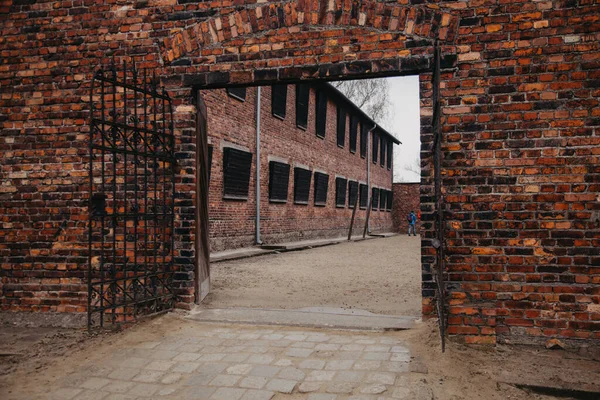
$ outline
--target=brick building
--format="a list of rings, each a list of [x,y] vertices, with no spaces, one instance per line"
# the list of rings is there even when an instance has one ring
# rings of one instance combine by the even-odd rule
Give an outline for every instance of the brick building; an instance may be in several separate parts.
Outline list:
[[[354,232],[362,234],[369,198],[373,199],[369,222],[371,232],[392,231],[391,206],[392,146],[400,142],[382,129],[340,92],[328,84],[314,85],[285,85],[261,87],[258,101],[258,87],[207,90],[201,93],[207,107],[208,136],[211,165],[209,199],[209,232],[212,251],[255,245],[257,240],[266,243],[326,237],[338,237],[347,235],[354,203],[357,198],[359,207],[355,218]],[[260,132],[260,221],[257,235],[256,183],[257,132]]]
[[[424,167],[421,180],[423,316],[446,310],[447,332],[471,343],[542,342],[554,336],[569,344],[598,343],[600,339],[600,168],[600,4],[598,0],[481,0],[447,1],[302,0],[259,2],[254,0],[201,2],[165,0],[106,2],[9,0],[0,4],[0,160],[0,274],[0,303],[3,310],[19,311],[86,312],[90,295],[88,281],[90,206],[89,177],[90,91],[96,71],[115,61],[129,61],[155,72],[173,101],[175,176],[173,247],[169,247],[177,306],[189,307],[196,294],[196,205],[204,196],[196,196],[197,168],[197,110],[194,98],[199,89],[418,74],[420,78],[422,163]],[[433,143],[441,145],[441,162],[434,162]],[[441,196],[435,196],[435,177],[441,178]],[[434,84],[433,74],[439,60],[440,84]],[[444,232],[436,232],[436,222],[444,222]],[[435,261],[443,249],[444,263]],[[434,57],[437,42],[442,57]]]
[[[394,230],[402,234],[407,234],[408,228],[407,215],[412,211],[418,213],[420,209],[420,185],[418,182],[414,183],[408,183],[401,182],[397,183],[393,183],[393,198],[392,215]],[[421,221],[417,219],[416,231],[420,232]]]

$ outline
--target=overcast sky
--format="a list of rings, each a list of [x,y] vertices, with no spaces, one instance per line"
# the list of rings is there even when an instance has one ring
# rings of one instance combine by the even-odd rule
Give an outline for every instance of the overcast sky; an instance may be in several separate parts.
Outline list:
[[[420,151],[420,115],[419,92],[419,76],[410,76],[408,77],[400,77],[386,78],[389,85],[389,96],[391,105],[388,120],[381,124],[384,128],[398,138],[403,144],[394,146],[394,182],[420,182],[420,175],[405,169],[405,165],[414,165],[415,159],[419,159]]]

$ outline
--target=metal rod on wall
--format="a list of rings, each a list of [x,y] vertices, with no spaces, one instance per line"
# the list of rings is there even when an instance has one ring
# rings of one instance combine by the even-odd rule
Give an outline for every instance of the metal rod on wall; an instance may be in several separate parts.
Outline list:
[[[368,203],[368,205],[365,224],[363,234],[363,240],[364,238],[365,240],[368,229],[370,216],[370,212],[372,207],[372,202],[373,198],[371,196]]]
[[[373,137],[372,139],[373,131],[377,128],[377,124],[376,123],[367,133],[367,176],[368,198],[371,199],[371,167],[372,151],[372,147]],[[369,212],[367,212],[367,218],[366,222],[365,231],[370,234],[371,232],[369,225],[369,217],[368,219]],[[365,236],[363,234],[363,239]]]
[[[441,174],[442,152],[441,148],[442,134],[441,130],[440,83],[440,61],[441,53],[438,41],[436,40],[434,48],[433,94],[433,120],[434,146],[434,179],[437,217],[436,220],[436,238],[433,243],[436,250],[436,259],[438,299],[437,304],[441,338],[442,342],[442,352],[445,352],[445,328],[446,324],[445,317],[445,301],[444,266],[445,259],[443,233],[444,235],[443,204],[441,185]]]
[[[355,217],[356,211],[358,204],[358,187],[357,189],[357,193],[353,208],[352,213],[350,227],[349,226],[348,241],[350,241],[351,240],[353,228]]]

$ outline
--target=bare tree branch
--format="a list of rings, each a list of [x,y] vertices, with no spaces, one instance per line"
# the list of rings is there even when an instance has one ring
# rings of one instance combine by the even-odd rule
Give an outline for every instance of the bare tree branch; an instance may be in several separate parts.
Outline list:
[[[378,124],[382,124],[387,118],[389,114],[389,90],[387,81],[384,79],[365,79],[361,80],[338,81],[331,83],[355,104]]]
[[[394,182],[415,182],[416,179],[420,180],[421,175],[420,158],[416,157],[412,162],[406,164],[400,169],[394,169],[394,176],[393,178]],[[412,173],[410,174],[403,174],[404,171]],[[410,175],[414,173],[414,176]]]
[[[407,164],[404,165],[403,169],[406,171],[411,172],[419,176],[421,175],[420,157],[416,157],[411,163]]]

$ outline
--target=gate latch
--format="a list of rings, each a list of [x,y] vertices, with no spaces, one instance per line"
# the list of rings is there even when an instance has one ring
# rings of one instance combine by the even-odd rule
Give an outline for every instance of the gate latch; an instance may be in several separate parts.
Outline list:
[[[106,200],[107,196],[102,193],[94,193],[91,198],[90,203],[90,210],[92,216],[106,216]]]

